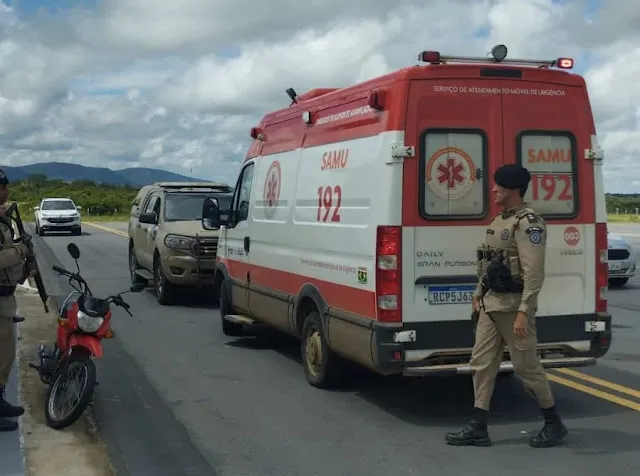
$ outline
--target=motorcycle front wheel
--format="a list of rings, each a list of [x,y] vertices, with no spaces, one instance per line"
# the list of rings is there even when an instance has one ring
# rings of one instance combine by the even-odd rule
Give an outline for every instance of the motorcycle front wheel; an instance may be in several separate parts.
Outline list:
[[[62,429],[71,425],[80,417],[90,402],[96,383],[96,369],[93,361],[89,356],[80,355],[70,357],[65,367],[50,387],[45,407],[45,417],[48,426],[55,429]]]

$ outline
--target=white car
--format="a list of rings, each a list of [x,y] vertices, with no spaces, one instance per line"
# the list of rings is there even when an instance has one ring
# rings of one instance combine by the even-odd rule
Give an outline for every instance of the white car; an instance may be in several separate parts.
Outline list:
[[[637,258],[634,248],[627,240],[620,236],[608,234],[608,257],[609,279],[609,285],[613,287],[618,287],[623,286],[627,283],[629,279],[635,275]]]
[[[44,236],[46,232],[53,231],[69,231],[76,235],[81,235],[81,215],[79,211],[82,207],[78,206],[69,198],[46,198],[41,201],[40,206],[34,207],[36,232],[39,236]]]

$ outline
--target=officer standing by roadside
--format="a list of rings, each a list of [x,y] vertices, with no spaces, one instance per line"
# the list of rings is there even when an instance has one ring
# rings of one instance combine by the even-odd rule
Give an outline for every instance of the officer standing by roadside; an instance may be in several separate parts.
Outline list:
[[[4,217],[4,212],[9,193],[9,182],[4,172],[0,170],[0,431],[15,431],[18,427],[18,423],[7,418],[17,418],[25,412],[22,407],[12,405],[5,400],[5,388],[15,360],[16,346],[16,341],[13,328],[14,317],[17,310],[17,306],[14,294],[17,284],[23,280],[25,258],[28,252],[27,244],[13,242],[13,230],[10,218]]]
[[[461,446],[491,446],[487,426],[488,414],[498,369],[502,360],[504,347],[508,346],[515,373],[520,376],[527,391],[537,400],[544,418],[544,427],[529,442],[532,447],[553,447],[569,433],[557,413],[550,385],[537,353],[536,313],[538,295],[543,284],[546,238],[546,229],[543,219],[525,205],[523,199],[530,181],[530,175],[526,168],[514,164],[501,167],[494,174],[495,185],[492,190],[495,204],[503,208],[503,212],[494,218],[486,232],[486,243],[478,248],[478,265],[479,283],[473,297],[473,311],[479,313],[475,334],[475,343],[471,358],[475,402],[473,415],[469,423],[458,432],[446,434],[447,444]]]

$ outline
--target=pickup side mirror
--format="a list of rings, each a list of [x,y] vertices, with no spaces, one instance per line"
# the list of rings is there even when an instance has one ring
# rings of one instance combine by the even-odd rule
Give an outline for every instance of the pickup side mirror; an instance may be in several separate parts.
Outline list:
[[[83,207],[81,206],[76,206],[77,211],[78,210],[82,210]]]
[[[138,219],[140,223],[147,224],[155,225],[158,223],[158,219],[156,213],[154,212],[150,212],[146,213],[141,213]]]
[[[221,224],[219,205],[217,199],[209,197],[204,200],[203,204],[202,213],[202,225],[204,229],[209,230],[216,230],[220,228]]]
[[[35,206],[32,208],[36,211],[37,211],[41,208],[39,206]]]

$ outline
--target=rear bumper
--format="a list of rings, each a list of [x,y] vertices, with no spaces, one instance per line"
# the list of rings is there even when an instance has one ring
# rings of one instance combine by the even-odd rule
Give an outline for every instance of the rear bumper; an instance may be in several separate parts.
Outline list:
[[[463,321],[451,321],[408,323],[400,327],[390,327],[378,324],[374,326],[374,352],[376,356],[376,369],[383,374],[403,374],[409,376],[464,374],[472,373],[469,362],[474,342],[473,326],[470,319]],[[611,314],[591,314],[539,317],[537,321],[538,347],[542,365],[546,368],[577,367],[592,365],[609,351],[611,343]],[[507,349],[499,371],[504,372],[514,371]],[[588,323],[598,322],[596,326]]]

